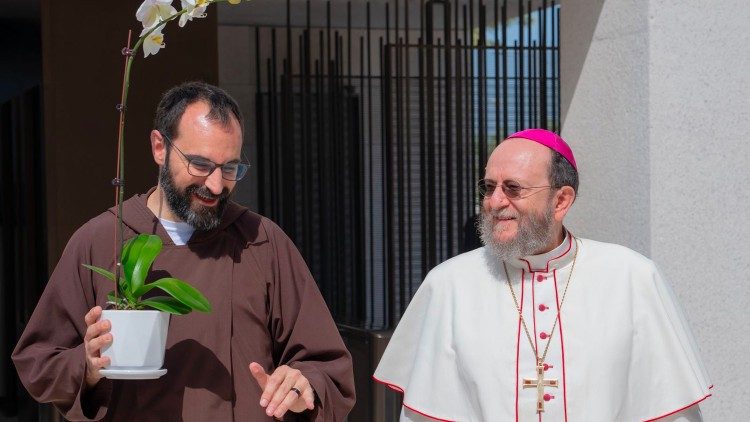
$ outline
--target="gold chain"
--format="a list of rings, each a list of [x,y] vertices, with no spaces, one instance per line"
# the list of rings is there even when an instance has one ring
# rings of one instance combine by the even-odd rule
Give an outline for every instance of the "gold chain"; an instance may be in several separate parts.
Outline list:
[[[537,349],[528,329],[520,306],[516,295],[512,286],[506,264],[507,263],[503,262],[506,277],[506,281],[511,293],[518,312],[522,324],[533,351],[537,360],[537,364],[540,364],[544,362],[552,340],[560,315],[575,266],[580,245],[575,237],[576,247],[570,273],[567,279],[565,288],[552,329],[549,335],[542,357],[540,358]]]

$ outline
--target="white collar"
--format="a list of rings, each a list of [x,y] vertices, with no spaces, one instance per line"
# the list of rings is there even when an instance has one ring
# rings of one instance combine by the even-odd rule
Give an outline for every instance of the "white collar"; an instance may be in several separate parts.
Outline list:
[[[566,230],[566,235],[560,245],[548,252],[537,255],[533,255],[509,260],[508,264],[513,267],[531,272],[549,272],[564,267],[572,262],[574,256],[578,246],[573,235]]]

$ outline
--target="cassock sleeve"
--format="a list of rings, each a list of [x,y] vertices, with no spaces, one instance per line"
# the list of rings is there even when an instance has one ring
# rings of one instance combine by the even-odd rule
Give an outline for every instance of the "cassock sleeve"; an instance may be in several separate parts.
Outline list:
[[[711,395],[711,385],[686,318],[671,289],[655,266],[651,264],[642,274],[634,274],[634,288],[639,289],[634,294],[633,315],[635,328],[633,346],[627,402],[627,408],[631,410],[622,420],[637,420],[646,421],[657,420],[680,412],[696,405]]]
[[[87,328],[83,317],[95,304],[91,272],[80,265],[90,261],[86,231],[83,227],[75,233],[68,243],[38,303],[15,348],[12,357],[21,381],[33,398],[42,403],[52,403],[69,421],[97,420],[104,417],[111,392],[111,381],[103,379],[92,389],[84,391],[85,355],[83,340]]]
[[[418,419],[424,416],[437,420],[481,420],[480,416],[469,413],[475,408],[464,387],[464,377],[456,363],[456,357],[454,335],[454,309],[448,279],[439,275],[442,267],[438,266],[427,275],[398,324],[373,376],[375,380],[403,394],[403,405],[411,411],[404,414]]]
[[[331,315],[307,266],[291,240],[274,224],[265,220],[272,246],[273,278],[269,293],[270,309],[270,328],[274,343],[274,361],[277,366],[286,365],[299,370],[309,380],[317,396],[315,409],[308,413],[305,419],[319,421],[342,421],[355,403],[354,381],[351,356],[345,346]]]

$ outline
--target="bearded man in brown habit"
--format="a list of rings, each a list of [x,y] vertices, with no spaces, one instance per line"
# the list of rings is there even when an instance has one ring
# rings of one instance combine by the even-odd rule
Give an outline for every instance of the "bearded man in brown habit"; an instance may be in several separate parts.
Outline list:
[[[228,199],[249,166],[242,160],[242,118],[236,102],[220,88],[193,81],[166,91],[157,109],[155,127],[150,136],[153,156],[160,169],[158,186],[123,203],[126,239],[141,233],[157,234],[165,246],[153,266],[153,272],[187,280],[207,297],[213,308],[210,314],[193,313],[171,319],[164,365],[170,370],[162,378],[144,381],[123,381],[103,378],[99,371],[110,363],[99,351],[113,340],[108,321],[99,319],[111,285],[83,267],[84,263],[106,268],[114,267],[113,246],[116,220],[114,208],[87,222],[72,236],[12,356],[22,382],[36,400],[53,404],[67,420],[259,421],[282,417],[288,420],[342,421],[355,402],[351,359],[306,264],[288,237],[274,223]]]

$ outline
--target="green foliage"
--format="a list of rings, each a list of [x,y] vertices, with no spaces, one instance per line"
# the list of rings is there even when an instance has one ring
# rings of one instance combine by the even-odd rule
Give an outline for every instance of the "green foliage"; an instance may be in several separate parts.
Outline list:
[[[108,295],[108,299],[120,310],[154,309],[178,315],[184,315],[194,310],[204,312],[211,312],[211,307],[207,299],[196,289],[185,282],[175,278],[163,278],[149,283],[145,281],[152,264],[162,249],[161,239],[155,235],[140,234],[124,243],[122,254],[122,262],[123,274],[118,282],[120,296],[115,297],[114,291]],[[84,267],[114,282],[116,276],[111,272],[99,267],[83,264]],[[155,288],[164,291],[168,296],[156,296],[145,299],[141,297]]]

